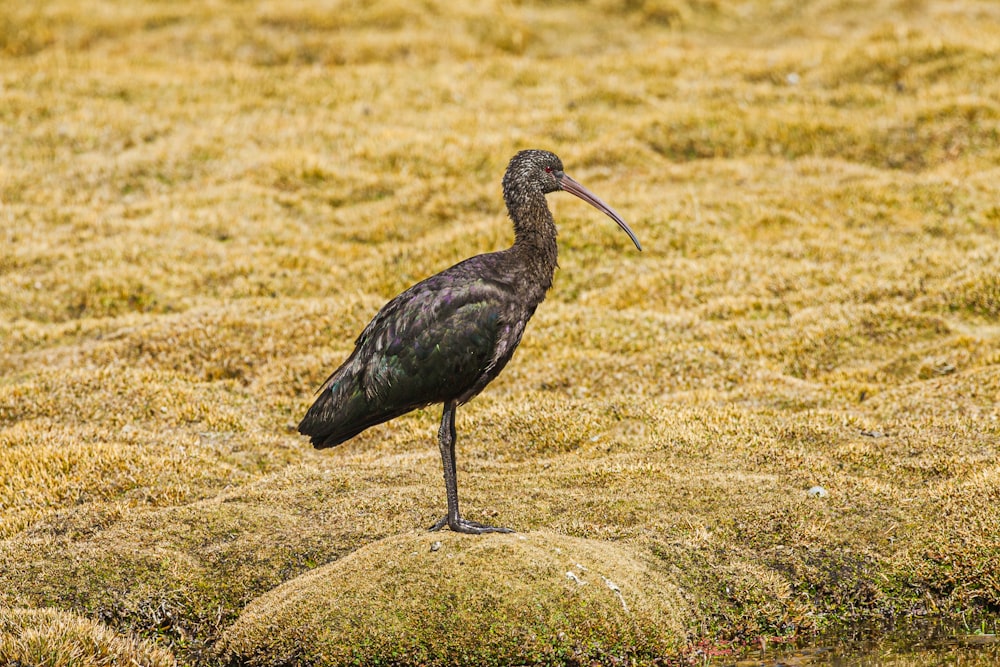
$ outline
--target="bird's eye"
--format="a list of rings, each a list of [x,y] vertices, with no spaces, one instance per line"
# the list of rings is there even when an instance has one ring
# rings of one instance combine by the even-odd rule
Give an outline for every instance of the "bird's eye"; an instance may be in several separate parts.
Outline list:
[[[553,170],[551,166],[546,166],[545,169],[546,173],[552,173]]]

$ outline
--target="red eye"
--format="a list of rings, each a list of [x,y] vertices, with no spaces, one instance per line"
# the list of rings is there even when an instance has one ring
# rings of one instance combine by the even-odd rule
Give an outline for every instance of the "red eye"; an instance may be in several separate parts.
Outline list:
[[[546,173],[552,173],[553,170],[552,169],[550,166],[546,166],[545,169]]]

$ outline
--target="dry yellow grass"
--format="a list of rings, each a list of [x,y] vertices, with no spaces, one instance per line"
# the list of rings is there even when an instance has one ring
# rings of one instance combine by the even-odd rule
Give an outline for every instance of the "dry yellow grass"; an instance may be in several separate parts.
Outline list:
[[[169,667],[178,663],[167,651],[153,646],[148,642],[120,636],[101,624],[53,609],[44,610],[0,609],[0,663],[13,666],[76,667],[115,667],[121,665],[135,665],[145,667]]]
[[[470,255],[510,243],[498,186],[506,161],[519,148],[547,148],[629,220],[647,251],[638,255],[612,224],[568,196],[549,197],[560,229],[561,269],[509,369],[459,415],[459,481],[467,515],[516,527],[530,540],[578,538],[607,544],[684,594],[655,646],[786,633],[853,619],[927,613],[955,616],[1000,611],[1000,202],[1000,8],[988,1],[632,2],[375,2],[149,3],[52,1],[0,9],[0,608],[23,614],[75,614],[125,635],[157,640],[188,665],[218,662],[212,646],[233,626],[246,635],[272,589],[352,553],[358,576],[379,571],[379,553],[440,515],[444,501],[434,437],[438,413],[429,408],[371,430],[336,451],[314,452],[292,430],[318,386],[380,304],[413,282]],[[535,657],[590,655],[571,638],[546,645]],[[413,639],[397,658],[433,661],[431,636]],[[524,604],[567,605],[552,591]]]

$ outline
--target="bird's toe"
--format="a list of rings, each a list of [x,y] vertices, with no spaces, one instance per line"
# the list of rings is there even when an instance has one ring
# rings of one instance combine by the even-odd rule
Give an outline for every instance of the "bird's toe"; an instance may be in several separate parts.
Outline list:
[[[448,516],[445,516],[429,528],[430,531],[437,531],[447,525],[454,532],[469,534],[498,533],[511,533],[516,532],[511,529],[504,527],[493,526],[469,520],[459,517],[450,520]]]
[[[515,531],[505,527],[498,527],[459,518],[458,521],[449,523],[449,527],[453,531],[471,534],[496,533],[511,533]]]

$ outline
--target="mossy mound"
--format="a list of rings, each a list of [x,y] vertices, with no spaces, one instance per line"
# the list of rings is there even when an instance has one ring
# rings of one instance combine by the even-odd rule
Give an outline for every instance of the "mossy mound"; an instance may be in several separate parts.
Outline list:
[[[221,659],[229,665],[452,664],[517,664],[614,662],[625,658],[646,662],[676,650],[685,637],[685,626],[692,613],[677,585],[624,545],[541,532],[471,537],[450,533],[412,533],[390,537],[367,546],[342,559],[298,577],[254,600],[223,636],[217,649]]]
[[[0,665],[42,665],[49,667],[133,665],[141,667],[165,667],[177,665],[176,661],[170,653],[146,641],[119,634],[101,624],[65,612],[49,609],[0,608]]]

